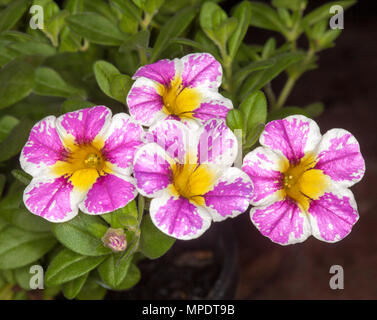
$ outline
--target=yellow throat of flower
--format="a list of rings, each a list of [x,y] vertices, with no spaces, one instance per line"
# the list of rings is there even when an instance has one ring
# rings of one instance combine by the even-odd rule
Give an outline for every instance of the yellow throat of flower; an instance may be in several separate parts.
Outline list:
[[[90,144],[85,144],[79,145],[72,142],[65,141],[65,146],[68,151],[68,155],[64,161],[58,161],[54,166],[54,173],[59,176],[67,176],[74,187],[79,189],[86,190],[91,187],[99,176],[111,172],[109,165],[101,151],[103,144],[101,141],[94,141]]]
[[[316,162],[314,155],[308,155],[301,159],[300,163],[296,165],[289,164],[285,164],[283,184],[285,195],[295,201],[305,212],[309,209],[310,201],[318,198],[323,195],[328,184],[327,176],[319,169],[314,169]]]
[[[196,164],[186,163],[184,164],[176,164],[172,165],[173,179],[173,183],[171,187],[171,193],[177,196],[183,197],[199,205],[204,205],[204,200],[203,195],[207,193],[212,187],[215,181],[215,174],[209,169],[208,165],[202,164]]]
[[[161,95],[164,105],[163,110],[166,114],[173,115],[177,116],[181,118],[193,118],[193,111],[198,107],[200,100],[200,95],[197,90],[191,88],[183,87],[182,83],[182,79],[179,77],[175,77],[167,87],[161,85],[159,88],[159,94]]]

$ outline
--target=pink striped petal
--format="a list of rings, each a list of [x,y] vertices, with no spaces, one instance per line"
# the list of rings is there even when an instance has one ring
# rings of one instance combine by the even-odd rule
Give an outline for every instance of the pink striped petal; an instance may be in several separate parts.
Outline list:
[[[203,127],[199,138],[198,151],[198,158],[200,163],[207,163],[225,167],[231,166],[237,157],[238,149],[238,144],[237,139],[231,130],[227,126],[225,122],[220,120],[215,119],[207,122]]]
[[[57,127],[61,137],[65,138],[68,135],[72,136],[77,144],[86,144],[91,142],[98,136],[102,135],[106,130],[110,124],[112,114],[110,109],[104,106],[96,106],[89,108],[83,109],[67,113],[61,116],[57,119]]]
[[[327,192],[317,200],[312,200],[308,211],[310,220],[312,227],[313,236],[320,240],[328,242],[336,242],[341,240],[350,233],[354,224],[358,221],[359,217],[355,200],[351,191],[347,189],[340,189]]]
[[[258,206],[273,202],[282,199],[279,190],[283,189],[282,182],[284,176],[282,172],[282,158],[269,149],[262,147],[258,147],[245,156],[242,168],[243,171],[246,172],[253,182],[254,189],[251,201],[251,205]]]
[[[181,123],[175,120],[167,120],[158,122],[155,126],[151,127],[146,135],[146,141],[152,143],[156,143],[164,149],[168,153],[171,158],[176,159],[181,163],[184,161],[186,152],[190,142],[189,140],[194,140],[193,136],[188,127]]]
[[[200,90],[202,98],[201,102],[198,108],[193,111],[193,117],[201,122],[202,124],[209,120],[214,119],[221,119],[225,121],[228,111],[234,107],[231,100],[224,97],[219,93],[207,90]]]
[[[46,170],[60,160],[63,160],[66,153],[61,140],[57,132],[55,124],[56,118],[53,116],[48,116],[33,126],[28,140],[21,152],[20,159],[20,163],[23,170],[33,176],[39,176],[42,172],[46,173]]]
[[[262,145],[272,149],[280,154],[282,154],[293,164],[297,164],[306,153],[314,151],[320,141],[321,137],[320,131],[318,125],[313,120],[301,115],[293,115],[281,120],[272,121],[267,124],[259,140]]]
[[[164,59],[152,64],[146,65],[139,68],[136,72],[133,77],[134,80],[143,77],[150,79],[159,83],[163,85],[169,85],[177,73],[180,73],[180,63],[179,59],[172,60]]]
[[[30,184],[26,187],[23,198],[25,205],[30,212],[54,223],[63,222],[70,220],[78,214],[78,203],[82,200],[82,195],[73,191],[73,187],[67,178],[61,177],[59,178],[41,178],[33,179]]]
[[[166,191],[161,197],[155,198],[151,201],[150,208],[150,213],[153,223],[163,232],[175,238],[183,240],[188,240],[196,238],[203,234],[209,227],[211,223],[211,219],[207,211],[202,207],[197,206],[186,199],[181,197],[178,198],[171,196]]]
[[[331,129],[323,137],[319,145],[317,157],[318,161],[315,167],[316,169],[320,169],[334,181],[345,187],[349,187],[361,180],[364,175],[365,169],[365,163],[360,151],[359,144],[353,135],[344,129]]]
[[[111,124],[104,136],[105,143],[102,151],[107,161],[115,165],[114,169],[124,174],[130,174],[132,170],[132,166],[135,154],[138,149],[143,143],[142,139],[143,135],[143,130],[141,126],[133,121],[130,116],[124,113],[118,113],[112,119]]]
[[[207,88],[216,90],[221,85],[222,77],[222,68],[220,63],[211,55],[207,53],[195,53],[184,56],[181,60],[183,64],[182,79],[182,83],[184,87],[189,87],[193,88],[196,87]]]
[[[231,167],[226,170],[212,189],[204,195],[205,203],[211,214],[214,221],[221,221],[229,217],[234,217],[246,211],[249,205],[252,194],[253,188],[252,182],[248,176],[238,168]]]
[[[135,156],[134,165],[134,175],[137,181],[137,187],[139,192],[144,196],[153,197],[157,195],[157,193],[166,188],[171,182],[172,175],[171,166],[171,160],[166,152],[158,145],[154,143],[149,143],[139,149]]]
[[[84,200],[79,205],[80,210],[85,213],[94,215],[101,214],[113,211],[125,206],[136,197],[137,194],[134,179],[130,177],[117,174],[108,174],[99,177],[88,192]]]
[[[251,219],[253,223],[263,235],[269,238],[274,242],[283,245],[293,244],[305,241],[311,234],[311,227],[308,219],[306,215],[298,206],[294,201],[287,199],[285,200],[281,200],[265,206],[257,207],[253,207],[250,212]]]
[[[135,118],[139,122],[143,125],[148,126],[152,125],[158,121],[166,118],[168,116],[162,111],[163,107],[163,102],[162,98],[158,92],[159,88],[158,89],[159,84],[149,79],[141,77],[137,79],[133,85],[127,97],[127,103],[131,116]]]

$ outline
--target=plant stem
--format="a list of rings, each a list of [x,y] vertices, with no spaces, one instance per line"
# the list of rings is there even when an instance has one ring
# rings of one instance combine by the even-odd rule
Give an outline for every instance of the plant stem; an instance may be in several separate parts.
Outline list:
[[[146,53],[146,49],[141,47],[140,47],[137,49],[138,51],[140,62],[141,65],[145,65],[148,64],[148,58]]]
[[[294,86],[297,79],[297,77],[291,76],[289,76],[287,81],[284,87],[281,92],[277,102],[274,106],[273,109],[277,110],[284,106],[285,103]]]

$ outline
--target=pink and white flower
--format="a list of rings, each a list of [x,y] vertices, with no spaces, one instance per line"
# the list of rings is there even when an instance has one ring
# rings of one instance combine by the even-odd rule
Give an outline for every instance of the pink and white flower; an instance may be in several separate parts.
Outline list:
[[[34,177],[24,192],[24,203],[31,212],[52,222],[63,222],[74,218],[78,213],[78,209],[88,214],[101,214],[113,211],[126,205],[136,196],[135,180],[131,176],[135,151],[142,145],[143,128],[124,113],[120,113],[113,116],[109,108],[102,106],[98,106],[64,114],[56,119],[53,115],[43,119],[32,128],[29,138],[20,155],[20,161],[22,169]]]
[[[319,128],[313,120],[300,115],[296,115],[268,123],[259,140],[262,147],[258,147],[245,156],[242,169],[249,175],[254,185],[254,190],[251,201],[254,206],[250,212],[251,220],[264,236],[268,237],[274,242],[284,245],[302,242],[311,235],[323,241],[330,242],[337,242],[348,235],[359,217],[355,200],[352,193],[348,188],[362,179],[365,171],[365,165],[358,143],[353,135],[344,129],[332,129],[321,136]]]
[[[135,81],[128,95],[127,100],[131,116],[132,116],[143,125],[150,126],[163,119],[170,119],[181,120],[185,122],[196,122],[202,124],[211,119],[225,119],[229,109],[233,108],[231,100],[224,97],[218,92],[222,79],[222,68],[220,63],[211,55],[207,53],[197,53],[187,55],[180,59],[177,58],[173,60],[164,59],[152,64],[143,66],[137,70],[133,77]]]
[[[173,237],[185,240],[197,238],[208,229],[212,221],[218,221],[237,216],[248,208],[252,192],[252,184],[249,177],[238,168],[231,167],[237,155],[238,144],[235,136],[223,121],[214,119],[207,122],[198,132],[194,132],[180,122],[173,120],[162,121],[150,128],[146,136],[148,143],[137,151],[134,162],[134,175],[137,181],[137,189],[142,195],[152,198],[150,205],[150,213],[152,221],[163,232]]]

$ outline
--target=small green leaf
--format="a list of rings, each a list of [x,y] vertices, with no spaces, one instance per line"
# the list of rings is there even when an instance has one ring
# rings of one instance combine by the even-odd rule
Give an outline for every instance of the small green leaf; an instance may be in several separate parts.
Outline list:
[[[87,273],[75,279],[70,281],[63,284],[63,292],[64,296],[68,299],[73,299],[79,294],[85,283],[88,277],[89,273]]]
[[[251,2],[252,18],[250,22],[253,26],[261,28],[280,32],[286,35],[287,31],[284,25],[276,11],[270,6],[263,3],[257,2]]]
[[[117,254],[112,254],[98,267],[98,271],[102,279],[111,287],[116,287],[120,285],[126,276],[132,259],[128,258],[124,259],[121,258],[121,255]]]
[[[272,0],[272,5],[275,7],[280,8],[284,8],[289,9],[294,11],[301,10],[299,9],[304,10],[307,4],[307,0]]]
[[[78,110],[85,108],[89,108],[90,107],[95,106],[95,104],[91,102],[83,100],[73,99],[68,99],[64,101],[62,105],[62,114]]]
[[[172,17],[168,19],[159,32],[152,52],[151,61],[157,60],[162,52],[167,46],[171,38],[177,37],[181,35],[189,25],[196,16],[197,10],[195,7],[186,7],[178,12]]]
[[[120,52],[126,52],[130,50],[133,50],[141,48],[147,48],[149,44],[150,32],[149,30],[145,30],[137,33],[127,39],[119,49]]]
[[[244,125],[243,115],[241,114],[240,110],[236,109],[232,109],[228,112],[227,116],[226,121],[228,127],[232,130],[240,129],[244,132],[242,133],[245,134],[244,131],[245,128]]]
[[[28,185],[31,181],[32,177],[28,174],[22,170],[17,169],[13,169],[11,172],[14,177],[18,180],[25,185]]]
[[[23,267],[15,269],[14,272],[15,278],[18,284],[22,289],[27,290],[31,290],[30,285],[30,280],[33,275],[34,274],[30,273],[30,269],[31,265],[28,265]]]
[[[45,281],[47,286],[56,286],[67,282],[82,276],[97,267],[101,262],[105,260],[106,256],[90,257],[81,255],[72,251],[68,249],[64,249],[52,260],[46,272],[45,277]]]
[[[31,1],[25,0],[15,0],[17,1],[12,1],[12,3],[6,7],[7,8],[0,12],[0,32],[6,30],[12,29],[13,27],[24,14],[29,7],[29,2]]]
[[[154,259],[158,258],[167,252],[175,242],[175,239],[161,232],[153,223],[149,215],[144,215],[141,225],[141,234],[139,247],[140,251],[150,259]]]
[[[18,154],[27,141],[30,131],[33,125],[33,122],[27,119],[22,119],[11,131],[9,135],[0,143],[0,150],[3,150],[0,154],[0,162],[7,160]]]
[[[82,89],[78,89],[71,86],[65,82],[59,74],[59,73],[52,69],[47,67],[38,67],[35,73],[36,77],[36,84],[34,90],[35,93],[39,95],[48,96],[66,97],[77,96],[86,97],[86,93]]]
[[[51,235],[50,233],[33,233],[22,230],[15,227],[9,227],[0,233],[0,269],[5,269],[16,268],[24,266],[39,259],[55,245],[56,241]]]
[[[321,115],[323,113],[324,109],[324,104],[321,102],[315,102],[313,103],[308,105],[304,108],[306,112],[311,116],[309,117],[317,117]]]
[[[115,75],[111,78],[110,85],[110,91],[112,98],[124,104],[126,104],[126,98],[130,89],[131,89],[133,81],[132,80],[128,75],[120,74],[119,75]]]
[[[106,294],[106,289],[98,285],[94,279],[88,278],[82,289],[78,295],[77,294],[77,299],[80,300],[102,300]]]
[[[4,115],[0,120],[0,143],[8,136],[11,131],[19,122],[19,120],[18,119],[14,117],[9,115]]]
[[[245,99],[240,106],[240,111],[242,112],[244,121],[244,126],[249,134],[255,126],[260,123],[265,124],[267,117],[267,101],[265,96],[262,91],[257,91],[248,95]]]
[[[79,214],[78,216],[68,222],[56,224],[53,225],[53,231],[58,240],[66,247],[80,254],[91,256],[96,256],[108,254],[112,251],[102,245],[101,237],[106,233],[107,228],[101,218],[84,214]],[[101,233],[98,233],[100,226],[101,228]]]
[[[33,89],[34,85],[34,68],[29,64],[25,62],[18,60],[14,60],[3,67],[0,71],[0,97],[1,95],[0,104],[0,109],[7,107],[23,99],[31,93]]]
[[[249,149],[257,142],[259,138],[265,127],[265,124],[263,123],[258,123],[260,124],[255,125],[251,131],[248,134],[245,140],[245,143],[244,148]]]
[[[267,59],[271,57],[274,53],[276,49],[276,42],[275,38],[272,38],[272,37],[268,39],[265,44],[262,51],[262,59]]]
[[[111,81],[113,77],[113,76],[118,75],[120,74],[119,70],[112,64],[108,62],[100,60],[100,61],[95,62],[94,66],[93,67],[96,80],[99,86],[104,93],[109,96],[112,97],[111,90]]]
[[[237,6],[234,12],[233,16],[237,18],[238,22],[237,28],[234,32],[229,39],[229,45],[228,43],[229,50],[229,54],[232,59],[235,57],[239,47],[241,44],[245,36],[251,21],[252,13],[250,2],[244,1],[239,5]]]
[[[127,290],[131,288],[137,284],[140,281],[141,275],[140,271],[137,266],[133,263],[131,263],[126,276],[123,280],[118,286],[113,289],[118,290]]]
[[[253,72],[266,69],[270,67],[275,63],[275,59],[270,59],[266,60],[262,60],[254,62],[253,62],[239,70],[235,75],[235,86],[236,88],[240,86],[247,76],[248,76]]]
[[[90,13],[86,12],[88,13],[83,13],[72,15],[66,18],[66,21],[70,29],[79,35],[87,39],[91,42],[98,44],[106,45],[111,46],[117,46],[122,44],[125,39],[125,35],[121,33],[116,24],[104,17],[96,13]]]
[[[136,202],[133,200],[124,207],[110,213],[105,214],[100,216],[106,221],[110,224],[112,228],[122,228],[126,225],[124,223],[130,218],[137,219],[138,215],[137,207],[136,206]]]

